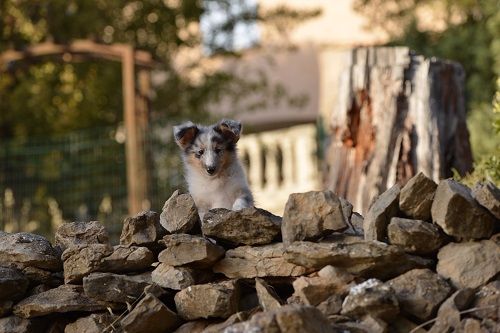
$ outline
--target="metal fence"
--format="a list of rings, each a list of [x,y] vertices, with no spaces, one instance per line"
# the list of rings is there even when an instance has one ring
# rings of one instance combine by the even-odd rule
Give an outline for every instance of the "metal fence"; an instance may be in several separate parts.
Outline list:
[[[49,138],[32,138],[22,141],[0,142],[0,229],[11,232],[24,231],[34,232],[50,236],[58,225],[66,221],[81,221],[98,220],[105,224],[114,239],[119,236],[123,219],[127,214],[127,187],[124,140],[124,132],[119,128],[97,128]],[[145,135],[148,171],[148,197],[152,210],[160,210],[173,188],[180,186],[182,182],[179,158],[173,143],[170,139],[171,131],[167,125],[153,128]]]

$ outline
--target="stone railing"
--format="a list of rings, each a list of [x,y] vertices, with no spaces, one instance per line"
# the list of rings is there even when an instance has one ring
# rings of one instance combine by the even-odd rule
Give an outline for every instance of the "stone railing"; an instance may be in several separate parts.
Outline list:
[[[247,176],[258,206],[277,214],[282,214],[285,203],[290,193],[295,192],[300,192],[319,189],[320,179],[316,154],[317,150],[315,124],[305,124],[283,129],[244,135],[238,144],[240,156],[246,170]]]

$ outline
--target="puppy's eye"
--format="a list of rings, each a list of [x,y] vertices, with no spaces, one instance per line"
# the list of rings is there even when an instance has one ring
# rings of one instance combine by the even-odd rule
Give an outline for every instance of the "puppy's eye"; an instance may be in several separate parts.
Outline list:
[[[204,151],[205,150],[201,149],[195,152],[195,157],[198,158],[199,158],[203,155]]]
[[[222,152],[222,149],[220,148],[215,148],[214,150],[216,154],[218,154]]]

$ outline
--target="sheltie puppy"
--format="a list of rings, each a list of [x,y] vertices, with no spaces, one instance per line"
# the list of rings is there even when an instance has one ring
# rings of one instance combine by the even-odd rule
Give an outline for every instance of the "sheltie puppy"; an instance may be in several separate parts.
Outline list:
[[[181,148],[186,180],[189,191],[195,202],[201,219],[211,208],[224,208],[234,210],[240,210],[254,205],[253,196],[249,188],[244,171],[237,155],[236,146],[242,131],[241,122],[233,120],[224,119],[210,126],[197,125],[189,121],[174,127],[173,131],[176,143]]]

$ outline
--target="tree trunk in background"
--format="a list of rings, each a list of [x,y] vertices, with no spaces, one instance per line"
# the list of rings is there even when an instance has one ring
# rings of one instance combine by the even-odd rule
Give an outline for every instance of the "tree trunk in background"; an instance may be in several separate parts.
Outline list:
[[[373,198],[396,183],[403,183],[420,171],[436,181],[452,176],[452,168],[463,174],[472,169],[472,158],[466,121],[464,86],[465,72],[459,64],[439,59],[428,59],[414,54],[406,47],[357,48],[346,53],[346,66],[339,79],[337,104],[329,120],[331,135],[325,162],[324,185],[338,194],[347,198],[358,211],[365,212]]]

